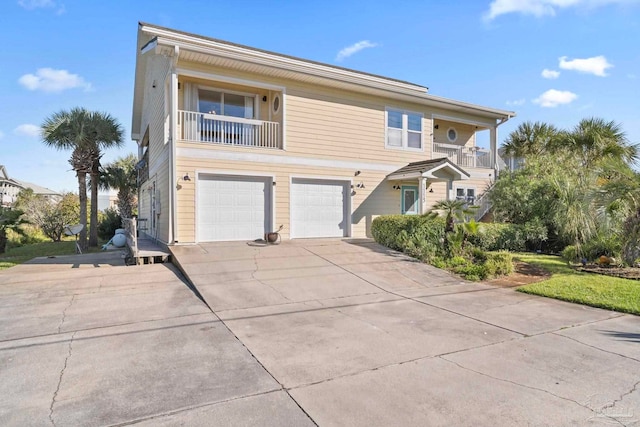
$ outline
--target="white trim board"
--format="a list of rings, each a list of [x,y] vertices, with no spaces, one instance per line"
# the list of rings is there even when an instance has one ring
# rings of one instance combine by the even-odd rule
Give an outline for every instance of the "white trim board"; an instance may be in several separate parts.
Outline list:
[[[240,161],[274,164],[308,166],[332,168],[339,168],[361,170],[368,170],[386,172],[390,173],[405,165],[405,163],[398,165],[375,163],[345,161],[332,159],[324,159],[305,157],[256,153],[248,153],[206,149],[191,147],[187,148],[183,147],[177,147],[177,156],[192,158],[217,160]]]

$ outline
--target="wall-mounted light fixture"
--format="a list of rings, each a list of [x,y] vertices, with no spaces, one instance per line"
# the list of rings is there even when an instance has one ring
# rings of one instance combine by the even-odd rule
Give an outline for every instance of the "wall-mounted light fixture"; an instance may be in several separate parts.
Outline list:
[[[401,188],[401,186],[399,185],[394,185],[392,188],[395,190],[400,190]]]
[[[439,125],[437,123],[434,127],[434,129],[439,129]]]
[[[363,188],[364,190],[365,186],[364,183],[361,181],[355,186],[358,188]]]
[[[153,80],[152,84],[152,88],[156,88],[157,87],[157,83],[156,80]]]
[[[267,102],[267,96],[266,95],[262,97],[262,101],[264,102]]]
[[[357,176],[361,174],[361,170],[360,172],[359,170],[355,172],[354,175],[355,176]]]
[[[429,188],[429,193],[433,193],[434,192],[433,188]]]
[[[178,178],[176,185],[176,189],[181,189],[180,181],[186,182],[190,182],[191,180],[190,176],[189,176],[188,172],[183,176]]]

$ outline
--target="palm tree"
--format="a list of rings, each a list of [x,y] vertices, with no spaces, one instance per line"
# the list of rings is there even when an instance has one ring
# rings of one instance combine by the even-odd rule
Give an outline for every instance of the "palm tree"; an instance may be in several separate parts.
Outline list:
[[[119,158],[113,162],[108,164],[104,167],[100,183],[103,188],[112,188],[118,191],[118,196],[117,204],[120,215],[122,219],[128,218],[132,217],[136,202],[136,197],[138,186],[135,166],[137,162],[137,158],[133,153],[126,156]]]
[[[11,209],[0,207],[0,253],[5,253],[7,241],[8,241],[7,231],[12,230],[20,235],[24,235],[24,231],[19,227],[23,224],[28,224],[28,221],[22,218],[23,211],[16,209]]]
[[[569,149],[582,160],[582,166],[588,168],[601,161],[608,159],[619,160],[628,164],[632,164],[638,161],[639,148],[638,144],[631,144],[628,140],[620,124],[599,118],[589,118],[581,120],[573,130],[565,134],[562,140],[562,144]]]
[[[439,212],[445,215],[445,233],[450,233],[454,231],[455,227],[455,220],[462,222],[468,217],[473,215],[478,208],[475,206],[469,206],[465,200],[442,200],[434,204],[429,214],[431,216],[439,216]]]
[[[42,126],[42,136],[44,144],[62,150],[73,149],[69,162],[77,175],[80,203],[80,223],[84,225],[83,229],[80,233],[79,243],[82,250],[87,249],[87,185],[86,178],[89,173],[92,177],[92,195],[90,245],[97,246],[97,189],[101,150],[107,147],[122,145],[122,128],[115,119],[106,113],[92,112],[78,107],[68,111],[63,110],[46,119]]]
[[[93,134],[90,124],[90,112],[83,108],[75,108],[68,111],[62,110],[54,114],[45,120],[41,128],[43,141],[45,145],[61,150],[73,149],[69,162],[77,175],[80,206],[80,223],[84,226],[80,233],[78,243],[83,251],[87,248],[87,190],[86,185],[87,173],[91,173],[93,155],[91,151]]]
[[[542,122],[532,122],[528,121],[518,125],[517,129],[511,132],[505,140],[503,146],[506,155],[521,158],[531,155],[539,155],[550,151],[553,145],[554,141],[561,133],[555,126]]]
[[[91,200],[90,225],[89,246],[93,247],[98,245],[98,232],[97,228],[98,220],[98,190],[100,178],[100,160],[102,156],[102,150],[114,147],[120,147],[123,143],[123,129],[119,122],[109,114],[101,112],[91,112],[91,125],[94,129],[95,133],[90,152],[92,156],[91,175]]]

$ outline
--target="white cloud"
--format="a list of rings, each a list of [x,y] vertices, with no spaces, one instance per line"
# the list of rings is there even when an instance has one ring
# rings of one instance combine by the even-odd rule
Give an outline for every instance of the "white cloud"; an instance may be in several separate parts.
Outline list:
[[[559,9],[574,7],[595,8],[612,4],[625,5],[638,3],[638,0],[494,0],[489,4],[489,9],[483,16],[484,21],[490,21],[499,16],[511,13],[518,13],[526,15],[532,15],[536,17],[549,16],[554,16]]]
[[[373,43],[368,40],[364,40],[356,43],[350,46],[346,47],[339,51],[336,57],[336,61],[341,61],[366,48],[371,48],[379,46],[377,43]]]
[[[568,104],[572,102],[579,97],[578,95],[569,91],[562,91],[551,89],[542,94],[537,98],[532,101],[536,104],[538,104],[542,107],[551,108],[557,107],[559,105]]]
[[[555,70],[550,70],[545,68],[542,72],[541,75],[543,78],[550,79],[556,79],[560,76],[560,72]]]
[[[41,129],[39,126],[32,124],[21,124],[14,129],[14,133],[17,135],[29,137],[33,137],[35,138],[40,137],[41,133]]]
[[[39,8],[48,8],[55,7],[55,2],[51,0],[19,0],[17,4],[28,10],[31,10]]]
[[[91,84],[87,82],[80,76],[76,74],[71,74],[66,70],[57,70],[50,68],[40,68],[33,74],[26,74],[20,77],[18,82],[26,88],[30,90],[40,90],[53,93],[60,92],[69,89],[78,88],[82,88],[86,91],[92,90]]]
[[[612,66],[603,55],[589,58],[568,60],[566,56],[559,58],[559,66],[561,69],[577,71],[583,73],[592,74],[603,77],[607,76],[606,69],[614,67]]]
[[[5,134],[3,133],[5,132],[0,131],[0,140],[1,140],[3,139]]]
[[[524,98],[520,98],[522,99],[519,99],[511,101],[506,101],[506,105],[511,106],[520,106],[525,104],[526,100]]]

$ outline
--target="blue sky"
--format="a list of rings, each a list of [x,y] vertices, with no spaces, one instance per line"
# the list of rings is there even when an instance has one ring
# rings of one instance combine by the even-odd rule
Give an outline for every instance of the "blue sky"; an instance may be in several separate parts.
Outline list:
[[[263,1],[151,0],[97,2],[82,0],[3,0],[0,36],[3,48],[0,70],[1,113],[0,118],[0,164],[4,164],[12,177],[59,190],[77,191],[76,179],[67,161],[70,153],[46,148],[37,137],[37,127],[53,112],[78,106],[105,111],[116,117],[125,128],[126,144],[123,149],[106,152],[104,162],[137,150],[130,136],[137,22],[142,21],[274,51],[427,85],[431,94],[518,112],[517,117],[500,127],[499,142],[522,121],[546,121],[564,129],[575,125],[582,118],[595,116],[620,122],[632,142],[640,142],[640,0],[529,0],[407,1]]]

